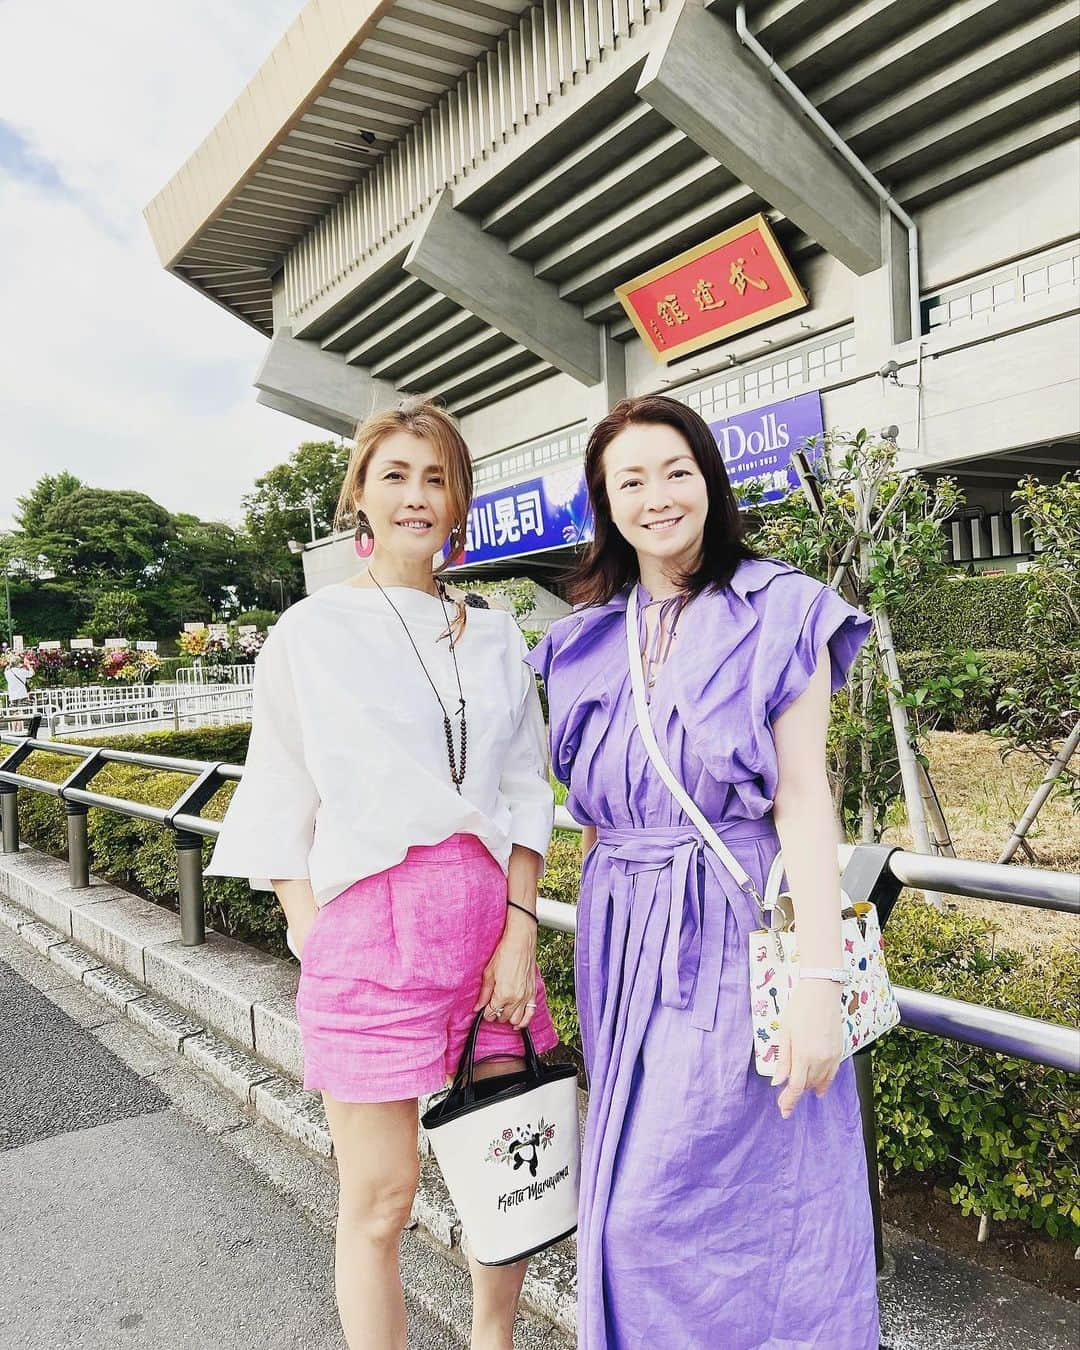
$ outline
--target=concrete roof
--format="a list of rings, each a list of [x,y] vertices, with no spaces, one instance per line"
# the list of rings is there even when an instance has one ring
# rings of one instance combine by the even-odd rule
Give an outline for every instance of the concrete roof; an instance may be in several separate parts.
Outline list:
[[[144,211],[159,256],[166,267],[266,333],[272,330],[270,277],[286,251],[389,150],[519,17],[530,0],[310,0],[229,110]]]

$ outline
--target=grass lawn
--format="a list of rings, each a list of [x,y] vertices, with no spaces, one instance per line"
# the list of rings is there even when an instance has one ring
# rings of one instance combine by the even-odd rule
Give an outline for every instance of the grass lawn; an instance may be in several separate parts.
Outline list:
[[[1032,755],[1014,754],[1002,763],[1000,741],[986,733],[937,732],[926,735],[921,741],[956,849],[957,857],[995,862],[1045,771]],[[1031,950],[1050,942],[1076,943],[1080,938],[1080,921],[1075,917],[1027,907],[950,895],[948,905],[990,920],[1000,928],[1003,942],[1014,949]],[[1064,801],[1052,799],[1043,806],[1027,838],[1036,856],[1034,865],[1054,871],[1080,872],[1080,819]],[[894,809],[894,822],[885,832],[885,840],[909,847],[911,838],[900,802]],[[1014,861],[1021,866],[1029,861],[1021,850]]]

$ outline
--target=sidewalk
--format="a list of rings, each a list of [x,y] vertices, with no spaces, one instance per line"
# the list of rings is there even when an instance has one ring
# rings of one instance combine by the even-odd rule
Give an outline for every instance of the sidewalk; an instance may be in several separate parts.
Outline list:
[[[66,864],[24,848],[18,855],[0,855],[0,931],[5,947],[35,947],[58,982],[49,997],[90,1017],[108,1015],[112,1028],[101,1028],[118,1046],[133,1034],[132,1022],[155,1040],[154,1054],[177,1067],[154,1072],[157,1084],[182,1071],[190,1080],[192,1067],[213,1081],[215,1098],[228,1103],[235,1136],[283,1134],[309,1151],[305,1166],[332,1178],[331,1145],[320,1100],[299,1087],[302,1059],[293,1003],[297,967],[211,933],[204,948],[183,948],[176,915],[96,879],[88,890],[69,889]],[[893,1272],[880,1283],[884,1344],[895,1350],[1076,1350],[1080,1309],[1015,1280],[993,1273],[890,1229],[885,1236]],[[552,1328],[542,1345],[571,1344],[575,1298],[572,1243],[567,1243],[531,1263],[525,1298]],[[426,1158],[415,1213],[426,1251],[441,1253],[433,1263],[462,1281],[461,1231],[433,1162]],[[40,1035],[58,1039],[47,1024]]]
[[[75,984],[62,970],[0,926],[0,1008],[5,1031],[0,1046],[0,1186],[5,1194],[0,1239],[0,1343],[4,1350],[192,1350],[345,1350],[333,1298],[333,1236],[337,1187],[330,1164],[287,1139],[117,1010]],[[404,1235],[401,1259],[410,1319],[410,1346],[420,1350],[465,1350],[470,1286],[467,1274],[418,1233]],[[568,1343],[536,1320],[520,1320],[518,1350],[567,1350]]]

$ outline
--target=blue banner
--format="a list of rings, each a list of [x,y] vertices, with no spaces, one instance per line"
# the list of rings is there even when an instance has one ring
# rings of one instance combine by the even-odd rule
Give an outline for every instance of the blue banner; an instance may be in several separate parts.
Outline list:
[[[765,489],[762,501],[776,502],[799,486],[798,476],[790,461],[792,453],[801,448],[808,437],[818,437],[818,443],[808,452],[811,462],[821,451],[821,439],[824,434],[820,393],[813,391],[790,399],[710,423],[736,495],[740,497],[740,489],[752,481],[760,482]]]
[[[522,481],[481,494],[474,499],[468,515],[465,563],[487,562],[579,543],[592,539],[592,523],[583,468],[580,463],[572,463],[552,470],[542,476]]]
[[[589,541],[592,537],[592,521],[583,466],[573,462],[536,477],[488,491],[474,498],[468,517],[466,554],[458,565],[488,562]],[[824,436],[820,394],[816,391],[708,424],[716,439],[737,498],[742,486],[755,479],[765,487],[763,501],[778,501],[798,486],[798,477],[789,460],[810,436]],[[811,452],[811,459],[821,452],[820,442]]]

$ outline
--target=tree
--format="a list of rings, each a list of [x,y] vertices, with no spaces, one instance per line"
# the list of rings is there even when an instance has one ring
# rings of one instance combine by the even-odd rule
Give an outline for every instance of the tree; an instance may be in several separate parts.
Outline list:
[[[167,541],[159,569],[143,590],[143,598],[155,630],[161,632],[179,627],[182,621],[230,617],[257,598],[257,585],[251,568],[250,549],[242,532],[225,523],[203,521],[191,514],[182,513],[173,517],[175,536]]]
[[[1046,790],[1069,801],[1074,810],[1080,811],[1080,773],[1073,767],[1080,702],[1080,567],[1080,474],[1065,474],[1057,483],[1042,483],[1034,477],[1024,478],[1013,495],[1014,506],[1040,546],[1026,574],[1027,584],[1025,661],[997,704],[1004,721],[995,731],[1008,743],[1002,757],[1021,750],[1032,754],[1047,768]]]
[[[64,493],[43,510],[37,535],[27,535],[27,542],[56,573],[99,584],[107,582],[129,587],[139,584],[161,560],[166,544],[176,533],[170,512],[143,493],[83,487]]]
[[[44,519],[50,508],[63,498],[85,486],[79,478],[67,471],[63,471],[58,475],[45,475],[40,478],[28,495],[17,499],[19,510],[16,514],[16,524],[28,537],[42,533]]]
[[[90,635],[99,641],[112,637],[124,637],[132,641],[145,637],[148,630],[147,619],[138,595],[132,591],[116,590],[101,594],[97,600],[87,627]]]
[[[279,578],[287,595],[303,590],[303,577],[299,558],[288,550],[289,539],[304,541],[310,539],[310,502],[317,533],[332,531],[334,512],[350,454],[349,445],[332,441],[303,442],[286,462],[276,466],[256,480],[254,491],[244,497],[248,566],[258,594],[258,602],[277,611],[279,603],[273,581]]]
[[[822,515],[816,514],[803,492],[795,492],[780,502],[759,508],[759,526],[751,541],[767,555],[784,559],[827,583],[842,560],[855,557],[850,573],[860,607],[878,613],[879,633],[868,642],[860,657],[855,679],[848,686],[845,709],[836,711],[830,737],[830,758],[837,800],[848,825],[866,840],[879,838],[887,810],[901,790],[901,768],[908,776],[909,809],[919,810],[911,787],[909,737],[900,733],[898,707],[919,696],[916,690],[899,697],[895,681],[888,688],[880,664],[892,665],[888,620],[906,605],[919,603],[927,588],[946,571],[942,525],[961,500],[953,481],[942,477],[933,485],[916,473],[896,470],[896,444],[872,440],[864,429],[852,436],[830,431],[814,467],[821,487]]]

